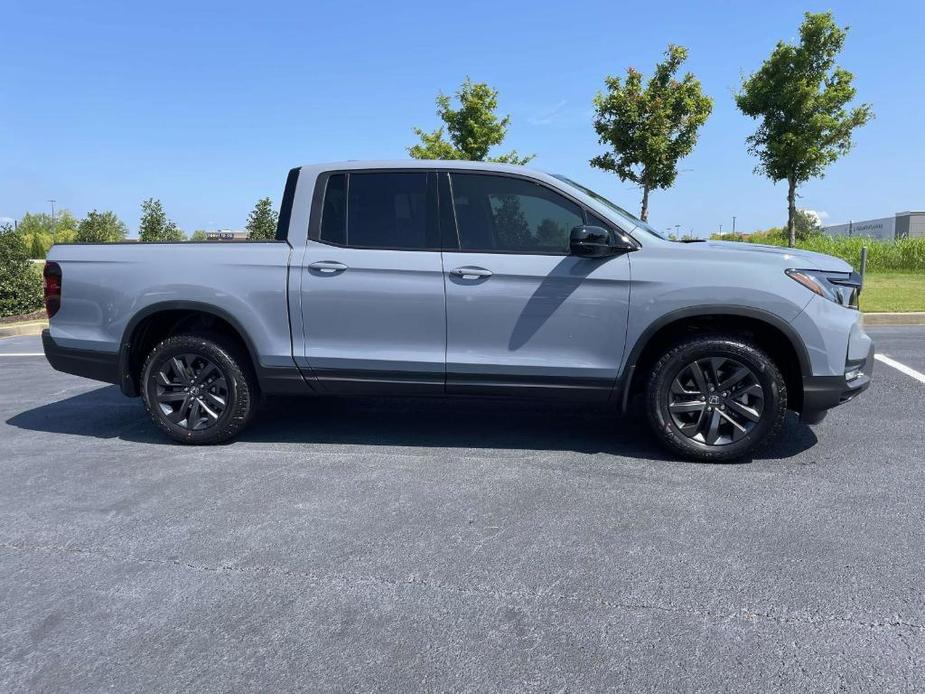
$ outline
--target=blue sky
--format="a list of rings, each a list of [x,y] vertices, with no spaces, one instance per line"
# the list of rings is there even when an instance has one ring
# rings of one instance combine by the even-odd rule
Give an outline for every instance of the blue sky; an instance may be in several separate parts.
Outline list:
[[[925,208],[925,52],[921,49],[925,20],[923,3],[640,2],[335,2],[257,3],[96,1],[47,3],[0,0],[0,217],[18,218],[26,211],[48,211],[50,199],[80,215],[93,208],[114,210],[136,232],[141,200],[157,196],[181,228],[240,228],[256,199],[269,194],[278,205],[286,171],[296,164],[352,158],[403,158],[414,139],[411,126],[436,127],[434,99],[438,91],[452,92],[466,75],[499,88],[501,110],[513,118],[505,147],[538,154],[532,166],[573,176],[632,210],[638,209],[639,190],[586,164],[600,149],[591,125],[591,100],[607,73],[622,73],[628,65],[649,73],[670,41],[689,47],[689,68],[715,100],[714,110],[673,189],[652,194],[650,220],[661,230],[675,225],[704,235],[737,216],[737,229],[750,230],[782,223],[786,216],[786,189],[755,174],[743,141],[755,125],[736,110],[732,97],[743,75],[755,71],[779,39],[795,39],[803,11],[833,10],[837,21],[852,28],[840,63],[855,73],[859,99],[871,103],[878,118],[856,134],[854,151],[801,190],[799,206],[820,211],[833,223]]]

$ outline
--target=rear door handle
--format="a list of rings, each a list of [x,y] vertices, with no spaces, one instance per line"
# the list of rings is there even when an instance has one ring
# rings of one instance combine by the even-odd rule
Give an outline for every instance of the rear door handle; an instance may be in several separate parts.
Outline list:
[[[346,270],[349,267],[337,261],[318,261],[308,265],[309,269],[315,270],[322,273],[328,274],[332,274]]]
[[[491,277],[494,274],[489,270],[479,267],[466,266],[454,269],[451,272],[452,275],[465,279],[478,279]]]

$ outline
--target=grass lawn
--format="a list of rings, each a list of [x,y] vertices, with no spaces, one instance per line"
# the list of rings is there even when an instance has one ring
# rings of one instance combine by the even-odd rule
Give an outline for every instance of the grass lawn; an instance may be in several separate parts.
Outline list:
[[[868,272],[865,277],[863,289],[860,300],[861,309],[866,312],[884,312],[925,311],[925,272],[913,273],[872,273]]]

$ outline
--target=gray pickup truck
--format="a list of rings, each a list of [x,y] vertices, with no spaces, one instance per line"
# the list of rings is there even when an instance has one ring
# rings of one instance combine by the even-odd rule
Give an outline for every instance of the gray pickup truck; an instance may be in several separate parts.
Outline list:
[[[154,423],[168,436],[188,444],[214,444],[235,437],[251,419],[261,394],[338,395],[492,396],[610,402],[624,410],[633,395],[644,395],[648,417],[657,438],[677,454],[694,459],[721,460],[743,457],[781,432],[787,408],[814,424],[831,408],[852,398],[869,386],[874,350],[857,307],[862,278],[840,259],[792,249],[710,241],[686,243],[669,240],[604,197],[568,179],[513,166],[453,161],[349,162],[293,168],[286,181],[275,242],[78,244],[53,246],[44,270],[49,329],[42,336],[48,361],[59,370],[118,385],[126,396],[141,396]]]

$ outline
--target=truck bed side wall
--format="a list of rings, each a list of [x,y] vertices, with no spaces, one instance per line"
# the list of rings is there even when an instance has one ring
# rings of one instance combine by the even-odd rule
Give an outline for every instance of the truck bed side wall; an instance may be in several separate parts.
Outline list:
[[[186,303],[213,306],[234,318],[252,345],[259,367],[294,367],[287,302],[287,281],[290,246],[285,242],[254,242],[250,243],[179,243],[149,244],[133,243],[54,246],[47,259],[60,263],[63,272],[61,308],[50,323],[51,337],[62,347],[113,353],[118,351],[130,321],[138,315],[162,306]]]

